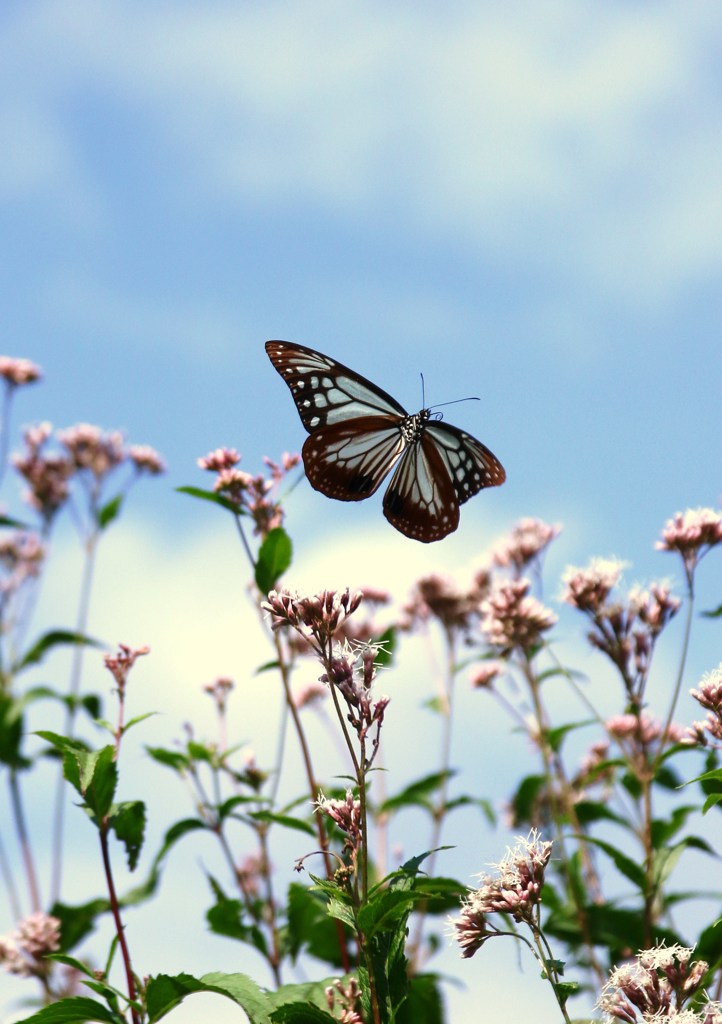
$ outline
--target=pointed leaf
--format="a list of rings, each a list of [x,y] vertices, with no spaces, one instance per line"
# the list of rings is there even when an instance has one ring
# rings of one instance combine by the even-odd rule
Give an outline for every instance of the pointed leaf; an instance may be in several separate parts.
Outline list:
[[[276,583],[291,564],[292,554],[292,545],[290,537],[282,527],[277,527],[269,531],[264,539],[259,550],[255,570],[255,577],[256,583],[261,593],[266,594],[275,587]]]
[[[110,500],[97,511],[97,525],[102,530],[107,528],[118,516],[123,502],[123,495],[119,494]]]
[[[29,666],[40,662],[48,651],[58,645],[84,645],[99,648],[103,645],[95,640],[80,633],[66,630],[52,630],[42,635],[33,645],[14,665],[12,671],[16,673]]]
[[[87,1022],[103,1022],[103,1024],[124,1024],[124,1017],[113,1013],[102,1004],[86,997],[71,997],[43,1008],[30,1016],[17,1021],[17,1024],[87,1024]]]
[[[230,511],[236,515],[244,515],[245,513],[240,504],[212,491],[208,491],[200,488],[189,486],[183,486],[176,488],[177,492],[192,496],[202,500],[208,501]]]
[[[125,846],[128,865],[130,872],[135,869],[143,842],[146,819],[146,811],[145,804],[141,801],[129,801],[116,805],[109,819],[109,826],[115,833],[119,841]]]

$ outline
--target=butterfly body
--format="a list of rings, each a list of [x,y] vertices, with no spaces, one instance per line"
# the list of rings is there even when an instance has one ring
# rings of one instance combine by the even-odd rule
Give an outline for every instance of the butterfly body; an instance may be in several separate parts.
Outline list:
[[[395,469],[383,500],[384,515],[394,527],[407,536],[423,542],[437,541],[458,528],[460,505],[483,488],[499,485],[505,480],[505,470],[489,450],[465,431],[439,420],[428,408],[411,415],[390,395],[360,375],[327,356],[306,347],[282,341],[268,341],[265,346],[271,362],[289,386],[302,421],[309,435],[301,451],[309,483],[317,490],[336,500],[360,501],[374,493],[391,470]]]

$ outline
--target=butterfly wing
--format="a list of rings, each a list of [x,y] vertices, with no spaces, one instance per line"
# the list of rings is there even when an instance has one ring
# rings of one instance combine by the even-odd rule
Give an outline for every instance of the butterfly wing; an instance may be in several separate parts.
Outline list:
[[[402,406],[386,392],[344,365],[310,348],[282,341],[267,341],[265,347],[269,358],[290,389],[300,416],[307,431],[312,434],[331,425],[368,417],[387,417],[395,423],[407,414]]]
[[[452,480],[459,504],[463,504],[481,489],[502,485],[506,478],[505,470],[493,453],[474,437],[461,429],[441,421],[432,421],[427,424],[424,439],[426,443],[433,442],[437,448]]]
[[[459,526],[459,503],[453,483],[440,450],[434,443],[423,438],[407,448],[392,477],[383,499],[383,509],[385,517],[399,531],[412,539],[427,543],[441,539]]]
[[[427,422],[418,441],[408,447],[394,473],[383,499],[384,515],[393,526],[408,537],[426,543],[441,539],[458,528],[460,506],[482,488],[503,484],[506,474],[501,464],[489,449],[463,430],[438,421]]]
[[[336,500],[357,501],[374,493],[390,470],[397,464],[383,502],[385,518],[400,532],[422,542],[435,541],[454,531],[458,527],[460,506],[481,489],[504,483],[505,471],[494,455],[471,435],[443,422],[431,420],[428,409],[410,418],[401,405],[386,392],[346,366],[310,348],[282,341],[268,341],[265,348],[275,368],[288,384],[304,426],[310,435],[302,448],[306,475],[314,488]]]
[[[390,423],[389,417],[364,416],[314,429],[305,442],[302,452],[307,477],[312,486],[329,497],[345,501],[359,501],[374,493],[403,451],[406,445],[395,420]]]

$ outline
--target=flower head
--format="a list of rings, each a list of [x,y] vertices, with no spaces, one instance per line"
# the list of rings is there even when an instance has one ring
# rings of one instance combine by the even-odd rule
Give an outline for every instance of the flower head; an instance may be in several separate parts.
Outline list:
[[[517,647],[528,654],[539,644],[542,634],[556,623],[557,617],[536,598],[530,595],[530,581],[524,577],[500,583],[493,587],[488,596],[480,605],[481,617],[481,627],[489,644],[504,653]]]
[[[343,591],[325,590],[314,595],[301,595],[284,587],[279,591],[273,590],[268,595],[268,600],[260,606],[271,614],[272,628],[276,630],[285,626],[290,626],[306,639],[315,642],[319,651],[327,650],[341,622],[356,611],[362,600],[362,593],[358,591],[352,594],[348,587]]]
[[[484,660],[474,669],[471,679],[471,684],[474,689],[483,689],[490,688],[494,680],[499,676],[505,672],[506,667],[502,661],[496,660]]]
[[[684,1005],[700,987],[709,966],[703,961],[691,962],[693,949],[676,945],[668,947],[663,945],[639,951],[635,960],[613,969],[596,1005],[607,1014],[608,1023],[620,1020],[632,1024],[672,1019],[681,1024],[704,1024],[708,1021],[714,1021],[714,1017],[700,1016],[690,1010],[683,1009]]]
[[[319,810],[333,820],[338,827],[347,835],[345,846],[355,851],[360,848],[362,836],[361,805],[360,800],[355,798],[352,790],[348,789],[343,800],[326,798],[320,791],[315,805]]]
[[[561,532],[561,526],[548,524],[539,519],[527,517],[520,520],[513,528],[509,536],[502,541],[495,549],[492,555],[493,564],[500,567],[513,567],[518,573],[530,563],[539,557],[546,548]]]
[[[46,967],[42,960],[46,954],[57,951],[60,946],[60,921],[53,916],[40,912],[35,912],[21,920],[13,933],[6,936],[0,936],[0,961],[9,973],[24,976],[40,976],[46,973]]]
[[[416,622],[424,622],[431,618],[437,619],[446,630],[459,629],[464,630],[468,628],[470,616],[475,609],[475,601],[467,594],[458,588],[450,578],[436,574],[431,574],[416,581],[410,598],[402,611],[404,626],[409,629]]]
[[[137,473],[146,473],[150,475],[158,475],[166,471],[166,467],[163,460],[156,450],[149,445],[130,445],[127,451],[128,457],[135,467]]]
[[[65,448],[75,469],[89,471],[96,480],[102,479],[111,471],[122,463],[126,456],[123,435],[120,431],[104,432],[95,425],[81,423],[73,427],[58,431],[57,436],[59,441]]]
[[[46,452],[45,447],[52,432],[51,424],[46,422],[26,428],[23,432],[25,451],[12,456],[12,462],[15,468],[30,486],[24,497],[26,501],[39,512],[46,524],[50,523],[69,497],[69,481],[75,471],[75,467],[70,457]]]
[[[546,866],[551,856],[552,842],[542,840],[538,831],[533,828],[526,837],[519,836],[513,849],[509,848],[501,862],[492,866],[498,871],[496,875],[484,874],[479,876],[482,884],[462,903],[461,914],[452,924],[464,958],[472,956],[490,935],[488,917],[495,913],[509,914],[516,922],[532,922],[535,907],[541,902],[541,894]]]
[[[119,644],[119,654],[112,656],[107,654],[104,659],[105,666],[112,674],[117,684],[121,698],[125,690],[128,675],[137,658],[150,652],[150,647],[144,646],[134,650],[124,644]]]
[[[585,569],[569,566],[562,577],[565,588],[561,599],[582,611],[597,613],[604,607],[610,593],[620,579],[626,563],[615,559],[593,558]]]
[[[217,476],[214,485],[214,492],[232,501],[241,510],[250,515],[254,522],[254,533],[264,537],[273,529],[282,524],[284,515],[280,503],[270,497],[288,472],[297,465],[300,457],[284,453],[280,465],[264,456],[264,461],[271,471],[268,477],[261,474],[253,475],[237,468],[242,456],[233,448],[219,448],[197,461],[200,468],[216,472]]]
[[[678,513],[667,521],[662,531],[662,539],[654,544],[657,550],[679,552],[682,557],[686,574],[690,576],[700,558],[713,547],[722,542],[722,514],[710,508],[687,509],[684,513]]]
[[[0,376],[5,379],[9,387],[15,387],[31,383],[40,379],[42,375],[41,368],[27,359],[4,356],[0,356]]]
[[[229,694],[234,689],[234,682],[230,678],[224,677],[219,677],[212,683],[206,684],[203,689],[209,695],[214,699],[217,709],[220,714],[224,714]]]

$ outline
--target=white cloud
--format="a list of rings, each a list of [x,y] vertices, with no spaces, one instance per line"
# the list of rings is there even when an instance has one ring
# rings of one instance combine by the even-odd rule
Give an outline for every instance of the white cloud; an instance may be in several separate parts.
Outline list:
[[[331,3],[242,6],[215,4],[202,9],[178,5],[47,3],[16,16],[4,46],[33,62],[34,75],[13,60],[5,80],[34,96],[56,153],[62,152],[64,104],[78,95],[113,96],[165,152],[162,174],[175,164],[165,187],[178,200],[226,205],[308,203],[342,220],[361,224],[371,215],[392,218],[394,228],[491,253],[498,263],[526,263],[578,276],[630,296],[661,297],[719,265],[722,254],[722,203],[717,199],[722,160],[708,46],[722,26],[711,9],[682,10],[670,3],[639,9],[570,1],[542,9],[530,3],[506,7],[463,5],[443,14],[377,5],[356,9]],[[28,188],[39,187],[42,160],[34,159],[35,172],[24,176]],[[45,183],[52,188],[52,159]]]

